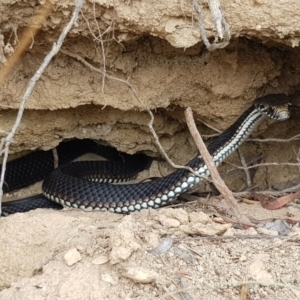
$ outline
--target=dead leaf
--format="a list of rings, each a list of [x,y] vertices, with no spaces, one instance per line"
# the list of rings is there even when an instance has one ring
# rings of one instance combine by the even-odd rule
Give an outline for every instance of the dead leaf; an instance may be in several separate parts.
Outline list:
[[[272,198],[268,196],[262,195],[261,195],[254,193],[254,197],[259,200],[262,207],[269,210],[273,210],[278,209],[295,200],[295,199],[300,193],[300,191],[295,193],[286,195],[279,198]]]

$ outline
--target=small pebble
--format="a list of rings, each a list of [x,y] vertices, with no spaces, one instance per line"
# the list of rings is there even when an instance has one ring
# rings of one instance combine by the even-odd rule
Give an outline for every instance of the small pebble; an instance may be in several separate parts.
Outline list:
[[[93,264],[100,265],[105,264],[109,260],[107,256],[103,255],[96,257],[92,262]]]
[[[240,262],[243,262],[247,260],[247,257],[245,255],[241,255],[239,259]]]
[[[224,233],[228,228],[232,226],[231,224],[219,224],[211,222],[211,223],[204,224],[200,223],[193,223],[186,225],[181,225],[180,228],[182,231],[188,234],[195,235],[209,236],[216,235],[220,235]]]
[[[114,285],[117,285],[118,283],[118,279],[117,277],[113,277],[113,276],[107,273],[103,274],[101,274],[101,280],[102,280],[107,283]]]
[[[212,221],[210,217],[206,214],[200,211],[201,212],[193,212],[189,214],[190,223],[201,223],[203,224],[212,223]]]
[[[164,215],[169,218],[177,219],[180,223],[181,224],[187,224],[189,221],[188,213],[181,208],[176,209],[176,210],[168,208],[163,208],[159,210],[159,214],[162,215]]]
[[[180,226],[180,222],[178,220],[173,218],[169,218],[164,215],[160,215],[159,218],[159,222],[164,226],[170,228],[176,228]]]
[[[123,276],[133,280],[134,281],[138,283],[144,283],[144,284],[153,282],[154,281],[155,281],[158,276],[159,275],[155,272],[154,271],[141,268],[130,268],[130,267],[126,269],[123,275]]]
[[[278,235],[278,231],[268,229],[264,228],[258,228],[256,229],[258,233],[268,235],[276,236]]]
[[[65,263],[69,266],[71,266],[80,261],[82,258],[80,254],[76,248],[72,248],[64,255],[64,259]]]

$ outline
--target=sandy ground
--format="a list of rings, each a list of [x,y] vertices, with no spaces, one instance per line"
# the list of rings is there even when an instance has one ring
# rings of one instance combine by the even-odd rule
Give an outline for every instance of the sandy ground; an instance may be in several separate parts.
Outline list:
[[[90,138],[105,142],[121,151],[134,153],[142,151],[155,157],[161,157],[148,127],[149,116],[127,86],[118,81],[106,80],[104,86],[102,75],[75,59],[75,54],[96,68],[106,67],[108,73],[131,84],[144,104],[155,112],[155,129],[165,150],[176,163],[184,163],[195,154],[195,147],[187,130],[183,113],[187,105],[192,108],[201,133],[210,135],[223,130],[245,110],[256,97],[271,93],[300,94],[299,13],[299,0],[275,1],[220,1],[232,33],[231,43],[224,49],[208,53],[201,41],[196,15],[190,0],[173,1],[123,0],[86,1],[75,27],[69,33],[63,45],[72,55],[61,52],[53,59],[37,84],[27,103],[23,119],[11,146],[11,153],[37,149],[51,149],[64,139],[75,138]],[[239,230],[232,227],[232,215],[223,201],[212,200],[184,205],[180,207],[140,212],[125,216],[103,213],[88,213],[74,210],[54,211],[38,210],[24,214],[18,214],[0,219],[0,299],[171,299],[300,299],[299,242],[300,233],[296,221],[285,236],[276,236],[277,232],[258,229]],[[54,1],[54,9],[0,90],[0,137],[4,137],[11,130],[22,95],[31,78],[69,20],[74,8],[74,0]],[[255,188],[280,190],[299,183],[299,140],[291,142],[248,142],[241,147],[247,163],[268,162],[296,164],[257,168],[252,175]],[[0,1],[0,65],[4,65],[14,51],[19,47],[22,33],[37,13],[38,1],[18,0]],[[298,203],[276,211],[268,211],[255,204],[240,203],[242,209],[257,225],[275,219],[300,221]],[[262,124],[254,136],[260,138],[291,138],[299,133],[300,113],[284,123]],[[232,190],[241,190],[246,187],[243,172],[228,164],[219,169]],[[199,1],[205,17],[205,29],[212,42],[217,35],[207,3]],[[147,252],[164,242],[162,254]],[[239,157],[235,154],[225,162],[240,165]],[[101,49],[100,36],[105,42],[105,49]],[[299,96],[293,104],[300,106]]]
[[[157,210],[146,210],[126,216],[108,213],[91,213],[73,210],[54,211],[50,210],[38,210],[23,214],[17,214],[1,219],[0,234],[0,299],[166,299],[299,299],[300,295],[300,254],[299,250],[300,230],[297,225],[290,228],[288,235],[280,235],[275,231],[250,228],[245,230],[234,229],[229,219],[230,213],[224,201],[213,200],[186,204],[178,208],[164,208]],[[296,203],[277,211],[266,211],[257,204],[249,205],[241,202],[241,207],[251,219],[261,224],[278,218],[300,220],[300,210]],[[163,249],[148,252],[159,245]]]

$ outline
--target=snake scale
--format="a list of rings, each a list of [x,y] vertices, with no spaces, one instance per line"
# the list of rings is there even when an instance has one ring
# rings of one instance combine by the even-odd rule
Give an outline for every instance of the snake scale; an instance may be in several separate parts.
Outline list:
[[[61,144],[58,148],[60,167],[53,170],[53,156],[51,151],[39,151],[11,162],[7,166],[7,170],[5,178],[5,192],[16,189],[31,183],[31,176],[36,180],[41,180],[46,176],[42,186],[43,194],[32,199],[17,200],[7,204],[4,203],[2,214],[7,215],[19,211],[27,211],[33,208],[42,207],[54,207],[67,206],[92,211],[101,210],[117,213],[127,213],[143,209],[160,207],[175,199],[182,193],[191,188],[209,175],[209,171],[200,156],[196,156],[187,165],[194,170],[196,174],[184,169],[178,169],[174,172],[166,176],[153,181],[133,184],[110,184],[134,178],[148,163],[145,155],[140,154],[132,156],[125,154],[119,157],[121,161],[113,162],[66,162],[86,152],[97,152],[99,146],[92,141],[86,140],[82,142],[76,140]],[[256,99],[253,103],[232,125],[209,144],[208,150],[217,166],[241,145],[258,124],[267,116],[276,120],[286,120],[290,117],[289,97],[282,94],[270,94]],[[106,148],[107,156],[111,156],[115,150]],[[71,143],[72,151],[71,155],[69,148]]]

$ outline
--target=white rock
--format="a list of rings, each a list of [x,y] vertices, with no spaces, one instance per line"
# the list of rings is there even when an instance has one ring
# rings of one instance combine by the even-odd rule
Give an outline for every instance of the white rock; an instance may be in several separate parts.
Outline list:
[[[263,234],[275,236],[279,235],[278,232],[278,231],[266,229],[267,228],[261,228],[259,227],[256,229],[258,233]]]
[[[75,264],[81,260],[82,258],[80,254],[76,248],[72,248],[64,255],[64,259],[65,263],[69,266],[71,266]]]
[[[232,226],[231,224],[222,224],[212,223],[208,224],[196,223],[197,224],[182,225],[181,224],[180,229],[184,232],[188,234],[206,236],[219,235],[223,234],[226,230]]]
[[[175,209],[165,208],[163,208],[159,210],[159,214],[162,215],[164,215],[171,218],[177,219],[180,223],[181,225],[186,224],[187,224],[189,220],[188,215],[188,213],[181,208]]]
[[[123,276],[133,280],[134,281],[138,283],[144,283],[144,284],[153,282],[154,281],[155,281],[158,276],[158,275],[155,271],[137,267],[138,268],[128,267],[123,274]]]
[[[97,257],[91,262],[94,264],[99,265],[106,264],[104,263],[108,262],[109,259],[108,258],[106,255],[102,255]]]
[[[190,223],[200,223],[204,224],[211,223],[213,222],[210,217],[206,214],[200,211],[201,212],[193,212],[189,214],[189,219]]]
[[[101,280],[103,280],[105,282],[109,283],[113,285],[117,285],[119,280],[118,279],[116,276],[113,276],[107,273],[103,274],[101,274]]]
[[[162,225],[169,228],[176,228],[180,226],[180,222],[176,219],[172,218],[170,218],[164,215],[160,215],[159,217],[159,221],[161,224]]]
[[[247,260],[247,257],[245,255],[241,255],[239,259],[240,262],[243,262]]]

